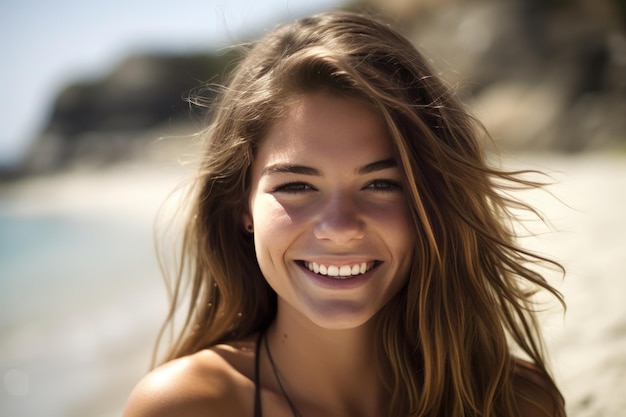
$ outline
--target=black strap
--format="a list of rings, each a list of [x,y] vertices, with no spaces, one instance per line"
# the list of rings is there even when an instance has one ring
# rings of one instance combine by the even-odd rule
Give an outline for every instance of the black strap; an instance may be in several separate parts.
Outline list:
[[[264,331],[260,331],[257,340],[255,350],[255,359],[254,382],[255,387],[254,406],[254,417],[262,417],[261,399],[260,390],[261,390],[260,385],[260,350],[262,343],[261,343],[264,335]]]

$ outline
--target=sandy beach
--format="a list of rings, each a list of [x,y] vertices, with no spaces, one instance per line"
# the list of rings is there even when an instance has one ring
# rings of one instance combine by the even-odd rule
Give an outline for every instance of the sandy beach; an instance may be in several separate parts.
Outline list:
[[[154,253],[153,226],[159,205],[186,174],[181,168],[156,164],[123,166],[108,170],[88,170],[30,179],[0,186],[0,376],[0,416],[40,417],[119,416],[132,387],[148,369],[153,342],[166,310],[166,294]],[[506,166],[535,168],[551,172],[557,183],[549,188],[552,194],[533,191],[522,196],[540,209],[551,221],[554,229],[523,241],[528,247],[560,261],[568,270],[565,279],[551,272],[548,279],[564,294],[568,307],[566,314],[553,305],[542,318],[554,373],[566,400],[570,417],[605,417],[626,416],[626,304],[623,300],[626,289],[626,216],[626,155],[606,155],[568,156],[553,155],[522,155],[507,159]]]

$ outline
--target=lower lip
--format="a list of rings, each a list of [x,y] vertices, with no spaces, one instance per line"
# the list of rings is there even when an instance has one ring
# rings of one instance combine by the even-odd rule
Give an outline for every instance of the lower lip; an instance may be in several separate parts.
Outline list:
[[[351,289],[360,287],[367,281],[376,267],[366,272],[366,273],[348,277],[334,277],[317,274],[302,265],[298,265],[313,282],[320,287],[332,289]]]

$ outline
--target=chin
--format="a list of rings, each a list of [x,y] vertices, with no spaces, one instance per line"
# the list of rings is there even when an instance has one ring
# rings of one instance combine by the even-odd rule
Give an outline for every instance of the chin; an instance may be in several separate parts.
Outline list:
[[[348,302],[329,302],[322,306],[318,306],[312,311],[305,315],[309,321],[321,328],[329,330],[349,330],[362,327],[371,322],[376,313],[369,308],[359,308]]]

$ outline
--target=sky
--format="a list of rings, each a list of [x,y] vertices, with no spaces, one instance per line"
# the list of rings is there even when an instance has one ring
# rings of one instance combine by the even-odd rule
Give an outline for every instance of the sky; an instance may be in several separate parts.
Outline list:
[[[256,32],[273,27],[276,22],[343,5],[344,0],[107,0],[0,0],[0,166],[17,162],[47,122],[57,93],[65,86],[77,80],[95,79],[103,76],[130,54],[145,51],[183,52],[215,49],[240,41],[248,30]]]

